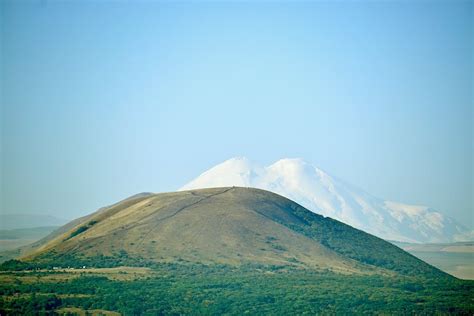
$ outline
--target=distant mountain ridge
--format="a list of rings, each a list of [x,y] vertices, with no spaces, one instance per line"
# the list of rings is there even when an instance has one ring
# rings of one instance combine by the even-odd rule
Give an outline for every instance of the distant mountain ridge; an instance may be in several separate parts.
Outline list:
[[[411,205],[390,201],[386,201],[371,195],[356,187],[328,174],[322,170],[300,159],[282,159],[269,166],[263,167],[244,157],[236,157],[228,160],[206,171],[179,190],[188,190],[202,188],[234,186],[254,187],[275,192],[297,202],[312,211],[338,220],[387,240],[395,240],[405,242],[449,242],[474,240],[474,232],[465,227],[452,218],[426,206]]]
[[[0,212],[0,230],[15,229],[21,229],[41,227],[54,226],[59,226],[63,225],[69,221],[68,219],[59,218],[55,216],[46,214],[24,213],[15,213],[1,214]]]

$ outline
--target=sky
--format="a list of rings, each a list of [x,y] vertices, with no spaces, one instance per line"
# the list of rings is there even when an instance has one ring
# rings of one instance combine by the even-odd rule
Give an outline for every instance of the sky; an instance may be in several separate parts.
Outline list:
[[[473,183],[473,1],[448,1],[218,2],[0,1],[1,189],[1,213],[45,213],[71,219],[139,192],[174,191],[210,167],[234,156],[245,156],[264,165],[286,157],[299,157],[348,182],[384,199],[431,206],[473,227],[474,194]]]

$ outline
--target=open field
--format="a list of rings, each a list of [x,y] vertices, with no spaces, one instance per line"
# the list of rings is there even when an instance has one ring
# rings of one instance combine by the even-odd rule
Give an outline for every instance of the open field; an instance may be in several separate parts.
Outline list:
[[[103,310],[99,309],[87,310],[81,309],[83,308],[69,307],[64,307],[66,308],[57,309],[55,312],[60,315],[67,315],[88,316],[120,316],[121,314],[116,312]]]
[[[394,242],[394,244],[422,260],[448,273],[461,279],[474,280],[474,242],[461,242],[453,243],[431,244],[422,244],[402,243]]]
[[[48,270],[44,269],[31,271],[0,272],[0,282],[5,284],[12,283],[33,284],[39,282],[61,282],[83,277],[105,277],[110,280],[129,281],[140,279],[152,276],[154,271],[148,268],[142,267],[116,267],[112,268],[97,268],[75,269],[59,268],[61,269]]]
[[[474,253],[467,253],[445,252],[430,252],[410,251],[410,253],[424,261],[448,273],[461,279],[474,280]]]
[[[0,229],[0,252],[10,250],[30,244],[37,241],[42,238],[46,236],[59,227],[57,226],[48,226],[44,227],[25,228],[17,229]]]

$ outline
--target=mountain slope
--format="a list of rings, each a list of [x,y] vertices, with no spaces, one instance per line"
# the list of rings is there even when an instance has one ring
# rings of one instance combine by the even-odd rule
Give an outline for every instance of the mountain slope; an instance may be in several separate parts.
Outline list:
[[[389,243],[339,222],[313,213],[290,200],[271,192],[255,189],[230,187],[157,194],[128,199],[92,214],[75,223],[23,256],[21,260],[41,262],[60,262],[68,259],[68,263],[91,262],[98,258],[121,264],[123,259],[136,262],[176,262],[183,261],[205,263],[219,263],[235,265],[252,264],[291,266],[343,273],[370,274],[392,274],[397,273],[407,275],[440,276],[444,274]]]
[[[233,158],[210,169],[184,186],[179,190],[186,190],[211,187],[234,186],[254,187],[274,192],[293,200],[316,213],[331,217],[385,239],[412,242],[448,242],[474,239],[474,233],[454,220],[428,207],[403,204],[389,201],[384,201],[340,180],[313,166],[299,159],[282,159],[267,167],[262,167],[244,158]]]

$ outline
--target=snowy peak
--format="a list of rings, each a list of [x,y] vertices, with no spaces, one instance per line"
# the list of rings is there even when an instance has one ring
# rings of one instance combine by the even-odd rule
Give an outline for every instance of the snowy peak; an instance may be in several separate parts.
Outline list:
[[[447,242],[474,239],[474,233],[452,219],[426,206],[418,206],[383,200],[373,196],[328,174],[322,170],[299,158],[286,158],[264,167],[257,164],[244,157],[237,157],[225,161],[208,170],[184,186],[179,190],[186,190],[215,187],[234,186],[253,187],[268,190],[284,196],[295,201],[316,213],[331,217],[385,239],[412,242]]]
[[[221,163],[203,173],[197,178],[184,186],[179,190],[186,190],[198,188],[206,188],[228,186],[240,186],[247,187],[252,186],[251,184],[254,178],[258,176],[258,173],[261,168],[244,157],[235,157],[237,158],[232,158]]]

